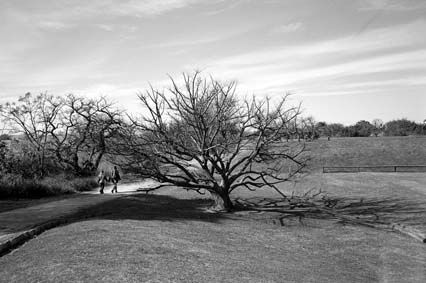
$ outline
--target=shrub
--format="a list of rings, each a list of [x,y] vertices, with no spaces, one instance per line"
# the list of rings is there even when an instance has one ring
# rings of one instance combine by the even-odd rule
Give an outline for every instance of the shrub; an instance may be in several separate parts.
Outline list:
[[[415,122],[405,119],[400,119],[396,120],[390,121],[385,124],[385,130],[384,132],[386,136],[405,136],[415,134],[421,126],[417,125]]]
[[[67,176],[63,174],[44,178],[40,180],[23,178],[20,174],[4,174],[0,179],[0,198],[38,198],[64,194],[69,194],[77,192],[90,190],[98,185],[93,178],[88,177],[84,178],[76,178],[71,176]]]
[[[98,183],[96,182],[96,178],[92,177],[76,177],[75,175],[71,174],[62,174],[52,177],[47,177],[43,179],[43,182],[49,182],[56,183],[60,182],[63,186],[64,190],[69,190],[75,192],[89,191],[98,186]]]
[[[24,179],[21,175],[15,174],[5,174],[0,181],[0,198],[38,198],[61,194],[62,193],[70,193],[63,190],[58,182],[50,184],[43,184],[43,183],[33,179]]]

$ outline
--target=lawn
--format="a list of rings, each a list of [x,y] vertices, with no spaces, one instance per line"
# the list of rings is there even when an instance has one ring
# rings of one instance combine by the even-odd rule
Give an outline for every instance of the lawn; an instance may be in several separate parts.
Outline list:
[[[155,194],[127,195],[81,212],[81,216],[91,214],[95,217],[50,230],[33,239],[15,251],[0,258],[0,282],[7,282],[185,282],[426,282],[426,244],[399,233],[353,225],[344,225],[331,218],[321,217],[304,218],[301,223],[297,217],[287,219],[282,227],[273,220],[273,215],[241,212],[230,214],[211,213],[206,208],[211,204],[207,197],[171,188],[163,188]],[[364,138],[321,140],[307,144],[314,159],[311,173],[296,181],[284,184],[281,189],[288,194],[302,194],[309,190],[315,191],[321,189],[331,197],[361,199],[366,201],[380,199],[389,200],[389,208],[396,201],[415,208],[383,213],[383,207],[376,207],[378,214],[387,220],[405,223],[426,233],[426,173],[353,173],[321,174],[321,165],[344,165],[426,164],[426,139],[412,137],[386,138]],[[251,192],[241,190],[234,193],[234,198],[251,198],[278,197],[276,193],[266,190]]]
[[[310,169],[315,170],[319,170],[324,166],[353,166],[396,165],[426,165],[426,136],[409,136],[407,137],[377,137],[341,138],[333,138],[329,141],[325,139],[322,139],[307,143],[307,148],[311,157]]]
[[[421,282],[425,281],[426,248],[424,244],[411,241],[402,235],[360,227],[337,225],[329,220],[314,220],[283,227],[256,220],[246,215],[235,215],[213,214],[205,211],[206,200],[182,200],[165,196],[137,195],[115,200],[95,208],[99,215],[96,219],[79,222],[47,231],[12,253],[0,258],[0,280],[7,282],[166,282]]]

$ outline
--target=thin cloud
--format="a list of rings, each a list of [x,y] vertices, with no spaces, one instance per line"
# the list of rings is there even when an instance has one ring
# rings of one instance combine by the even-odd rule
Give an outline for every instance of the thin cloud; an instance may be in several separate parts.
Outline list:
[[[112,25],[102,24],[97,24],[96,26],[100,29],[105,31],[110,32],[114,31],[114,27]]]
[[[201,45],[210,43],[217,42],[229,39],[240,34],[248,32],[252,27],[247,27],[243,30],[233,30],[226,32],[222,33],[208,34],[203,34],[202,36],[198,37],[171,39],[164,39],[164,41],[156,43],[143,45],[142,48],[170,48],[186,46],[190,46]]]
[[[97,16],[111,16],[115,17],[119,16],[148,17],[161,15],[179,9],[194,5],[209,4],[222,0],[167,0],[129,0],[125,1],[117,0],[94,0],[88,1],[78,0],[71,3],[67,1],[58,5],[58,0],[45,0],[42,6],[35,2],[27,5],[12,4],[8,7],[9,13],[14,13],[18,17],[26,21],[36,20],[58,22],[72,22],[84,19],[91,19]]]
[[[195,0],[165,0],[161,1],[153,0],[146,0],[144,1],[129,1],[125,2],[117,1],[112,5],[106,5],[105,7],[109,14],[122,15],[130,15],[143,16],[158,15],[177,9],[185,7],[200,2]],[[101,3],[98,4],[102,5]]]
[[[282,89],[303,87],[311,85],[318,85],[322,88],[329,89],[328,82],[332,82],[338,79],[357,75],[403,71],[411,69],[417,69],[426,77],[426,50],[422,50],[409,52],[404,52],[376,57],[359,60],[355,60],[344,63],[317,67],[307,66],[297,69],[289,68],[283,63],[280,68],[264,69],[255,69],[257,68],[247,69],[242,68],[236,69],[229,69],[217,67],[214,69],[217,73],[221,73],[228,77],[237,77],[243,82],[251,86],[250,88],[256,90],[262,90],[274,88],[278,88]],[[414,78],[411,83],[415,80]]]
[[[274,33],[290,33],[298,31],[302,29],[303,29],[303,23],[299,22],[293,22],[295,23],[290,23],[278,26],[278,27],[273,28],[271,32]]]
[[[59,31],[71,28],[75,26],[74,24],[64,23],[66,22],[54,21],[43,21],[38,24],[38,27],[44,30],[50,30]]]
[[[420,83],[419,79],[426,78],[426,40],[422,35],[426,27],[426,21],[418,21],[398,26],[378,29],[369,31],[358,37],[350,36],[314,43],[288,47],[263,50],[211,61],[208,65],[209,71],[230,78],[238,78],[248,89],[256,91],[282,91],[286,89],[304,89],[303,93],[310,93],[305,89],[316,88],[314,92],[318,94],[332,92],[339,93],[363,91],[369,88],[392,87],[392,83],[398,86],[417,86],[424,87],[426,83]],[[387,81],[377,78],[377,82],[366,82],[355,77],[366,75],[387,74]],[[339,80],[349,78],[353,84],[351,86],[340,83]],[[416,76],[405,77],[408,70],[416,70]],[[399,78],[404,73],[404,79]]]
[[[213,16],[235,8],[241,4],[242,4],[251,0],[235,0],[229,1],[223,0],[219,0],[215,2],[225,3],[225,5],[223,5],[219,8],[215,9],[212,9],[202,14],[209,16]]]
[[[426,21],[420,20],[414,22],[397,26],[374,29],[357,36],[347,36],[339,38],[300,45],[288,46],[283,46],[256,51],[217,60],[216,58],[212,64],[213,66],[220,65],[230,68],[257,66],[263,68],[268,65],[286,64],[288,66],[295,64],[297,66],[309,64],[311,62],[316,62],[325,56],[332,56],[332,61],[335,56],[341,56],[369,54],[375,52],[415,46],[426,46],[426,38],[422,35],[426,29]]]
[[[372,10],[395,11],[410,11],[422,9],[426,9],[426,2],[423,0],[412,0],[408,1],[394,0],[362,0],[359,4],[359,10]]]
[[[143,45],[142,48],[168,48],[185,46],[198,45],[210,43],[222,40],[228,37],[224,36],[213,36],[211,37],[205,37],[194,39],[182,39],[170,40],[163,42],[151,44]]]

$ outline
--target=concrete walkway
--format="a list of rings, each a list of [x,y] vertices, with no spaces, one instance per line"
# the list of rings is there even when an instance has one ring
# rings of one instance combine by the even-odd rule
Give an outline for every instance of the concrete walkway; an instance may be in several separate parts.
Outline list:
[[[0,212],[0,256],[17,247],[26,241],[48,229],[68,222],[78,212],[111,200],[117,198],[130,194],[136,193],[138,188],[152,185],[152,181],[146,180],[145,181],[123,184],[119,184],[118,189],[118,194],[111,194],[112,185],[106,186],[103,195],[99,195],[99,188],[89,192],[85,192],[73,197],[60,200],[55,200],[40,204],[12,210]]]
[[[37,235],[50,228],[63,224],[79,211],[83,210],[122,196],[121,194],[106,194],[102,195],[86,194],[82,194],[71,198],[63,199],[32,206],[21,208],[0,213],[0,255],[4,254],[20,245],[29,239]]]
[[[154,181],[149,179],[145,179],[147,180],[142,180],[137,182],[125,183],[119,183],[117,189],[119,194],[126,194],[133,193],[137,192],[138,189],[143,188],[147,188],[159,184]],[[111,194],[111,191],[113,187],[111,183],[107,183],[104,190],[105,194]],[[84,194],[99,194],[99,189],[95,189],[95,190],[87,192],[84,192]]]

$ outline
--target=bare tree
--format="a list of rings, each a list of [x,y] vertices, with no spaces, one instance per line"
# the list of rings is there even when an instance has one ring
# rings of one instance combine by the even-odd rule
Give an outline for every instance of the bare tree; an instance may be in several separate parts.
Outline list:
[[[45,169],[46,158],[49,152],[49,148],[50,142],[49,137],[49,133],[53,128],[59,112],[62,110],[63,104],[60,98],[45,94],[47,93],[34,96],[30,93],[26,93],[24,96],[19,98],[18,103],[8,103],[0,106],[0,111],[1,115],[11,126],[16,128],[22,132],[32,147],[37,158],[39,175],[42,176],[46,173]]]
[[[25,135],[26,139],[31,145],[38,158],[39,171],[41,176],[45,175],[46,160],[54,162],[63,169],[71,169],[78,174],[84,173],[85,165],[92,164],[91,168],[96,169],[107,149],[106,141],[112,136],[121,122],[121,112],[114,109],[112,104],[103,97],[96,99],[77,97],[71,94],[64,97],[56,97],[45,93],[34,97],[29,92],[23,97],[19,98],[18,103],[7,103],[1,106],[1,115],[14,127]],[[85,158],[85,162],[80,161]]]
[[[98,166],[107,149],[106,141],[112,137],[121,123],[121,112],[113,108],[113,104],[107,101],[105,97],[94,99],[79,97],[69,94],[63,101],[64,106],[57,122],[50,132],[52,138],[55,155],[60,162],[73,168],[74,172],[79,174],[84,173],[90,173],[90,169],[96,169]],[[84,162],[80,161],[84,158]]]
[[[238,188],[245,188],[251,190],[267,186],[277,191],[281,196],[286,197],[279,189],[277,185],[287,180],[302,170],[305,165],[302,155],[305,146],[300,143],[286,142],[289,126],[299,116],[299,107],[286,107],[287,94],[274,104],[269,98],[259,100],[255,98],[243,101],[238,100],[235,93],[236,82],[222,83],[212,78],[204,79],[198,71],[191,75],[183,74],[183,86],[178,85],[171,77],[171,87],[165,92],[153,88],[138,95],[148,114],[139,119],[131,118],[131,124],[126,130],[127,138],[122,139],[125,143],[127,150],[122,150],[122,154],[128,157],[130,162],[138,165],[140,174],[160,182],[159,186],[144,189],[150,191],[166,186],[174,186],[203,193],[208,190],[215,201],[216,209],[229,211],[234,207],[229,195]]]
[[[307,116],[309,117],[302,118],[301,122],[303,131],[305,133],[305,137],[304,138],[312,141],[313,140],[318,136],[316,125],[316,121],[315,120],[312,116]]]

